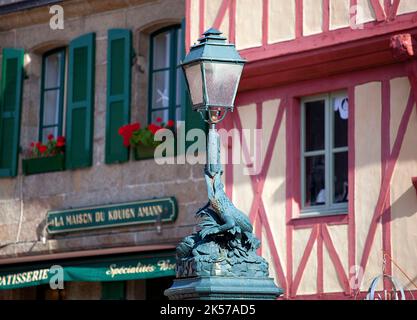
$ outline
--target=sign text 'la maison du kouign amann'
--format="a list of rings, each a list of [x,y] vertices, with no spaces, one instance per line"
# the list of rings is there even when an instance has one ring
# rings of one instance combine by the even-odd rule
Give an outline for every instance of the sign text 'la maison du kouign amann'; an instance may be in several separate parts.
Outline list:
[[[97,207],[92,207],[48,212],[47,216],[48,230],[50,234],[64,233],[87,230],[105,228],[144,224],[159,222],[174,222],[178,214],[177,203],[175,198],[165,198],[148,200],[121,204],[109,205]]]

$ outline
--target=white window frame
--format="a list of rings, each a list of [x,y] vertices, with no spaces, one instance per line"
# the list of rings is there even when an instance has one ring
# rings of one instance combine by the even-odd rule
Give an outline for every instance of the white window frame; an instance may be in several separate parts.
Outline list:
[[[334,115],[332,103],[336,98],[347,98],[347,91],[339,91],[337,92],[306,97],[301,99],[301,139],[300,143],[301,149],[301,213],[301,217],[314,216],[320,216],[346,214],[348,213],[348,202],[342,203],[334,203],[334,185],[331,180],[334,175],[334,155],[338,153],[349,152],[349,147],[334,148],[334,135],[331,131],[334,127]],[[305,205],[306,195],[306,172],[305,159],[309,156],[322,156],[325,155],[325,180],[326,204],[306,207]],[[319,101],[324,99],[325,103],[325,136],[324,151],[315,151],[305,152],[306,131],[305,129],[306,121],[305,111],[306,112],[305,104],[311,102]]]

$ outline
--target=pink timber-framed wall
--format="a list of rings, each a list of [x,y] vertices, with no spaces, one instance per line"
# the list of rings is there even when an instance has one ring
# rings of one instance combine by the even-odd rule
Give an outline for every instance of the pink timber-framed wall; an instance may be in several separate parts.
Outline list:
[[[262,41],[261,45],[241,50],[241,54],[247,59],[251,61],[266,59],[282,55],[290,54],[330,46],[336,43],[346,43],[361,39],[368,39],[372,37],[396,31],[400,29],[404,30],[415,28],[416,12],[398,15],[400,1],[408,1],[406,0],[394,0],[392,4],[387,0],[383,7],[378,0],[371,0],[371,7],[375,15],[375,21],[366,22],[363,29],[358,29],[353,32],[351,28],[345,27],[333,30],[330,30],[330,0],[322,0],[322,32],[312,35],[304,35],[303,25],[304,5],[303,0],[295,0],[295,38],[291,40],[274,43],[268,43],[269,20],[269,4],[271,0],[262,0]],[[211,26],[206,25],[205,21],[207,0],[185,0],[185,5],[186,9],[185,13],[186,21],[191,22],[191,15],[198,15],[198,24],[199,34],[201,34],[210,27],[219,29],[222,23],[227,19],[229,24],[229,33],[226,35],[231,42],[235,43],[236,37],[236,4],[238,0],[221,0],[216,16]],[[186,32],[186,47],[188,52],[191,43],[198,39],[191,39],[191,30],[188,25]],[[192,1],[198,2],[198,12],[192,12]],[[349,0],[350,8],[354,7],[358,5],[358,0]],[[351,11],[350,16],[352,22],[356,21],[355,11]]]
[[[277,124],[279,129],[279,121],[286,121],[286,148],[285,152],[286,162],[286,252],[287,259],[286,274],[282,270],[281,260],[277,253],[273,254],[278,279],[286,291],[285,298],[292,299],[352,299],[355,293],[350,286],[351,276],[348,271],[343,267],[327,227],[337,225],[346,225],[348,229],[347,245],[349,265],[359,265],[366,269],[367,264],[375,236],[377,223],[382,223],[382,234],[384,251],[391,254],[389,186],[399,154],[414,103],[414,93],[417,86],[412,86],[408,105],[402,119],[396,140],[391,154],[389,141],[390,105],[390,92],[389,81],[394,78],[403,77],[416,78],[412,63],[400,63],[368,70],[364,70],[347,73],[323,79],[310,80],[279,87],[242,92],[238,95],[236,103],[238,109],[227,123],[228,128],[234,125],[242,131],[241,121],[239,117],[239,106],[255,103],[260,111],[261,102],[277,98],[282,100],[281,109],[286,111],[286,116],[281,120],[278,111]],[[341,90],[347,90],[349,98],[349,167],[349,209],[347,215],[340,215],[299,219],[294,219],[299,215],[300,209],[300,97]],[[382,83],[381,97],[383,114],[381,118],[381,139],[382,143],[381,166],[382,174],[384,178],[381,184],[380,194],[360,261],[357,261],[355,225],[355,133],[355,87],[364,84],[375,81]],[[317,294],[304,296],[296,293],[313,246],[317,241]],[[323,288],[323,245],[326,247],[337,272],[337,276],[344,289],[344,292],[327,294]],[[299,266],[293,267],[293,231],[299,229],[311,229],[311,234]],[[229,195],[232,196],[233,172],[229,163],[226,167],[226,184]],[[255,193],[263,190],[259,188],[259,182],[265,180],[267,170],[263,170],[260,175],[252,179]],[[257,219],[257,211],[262,211],[262,204],[252,205],[250,216],[253,222]],[[260,221],[262,228],[267,221],[264,213]],[[388,262],[386,272],[392,274],[392,266]],[[264,165],[269,167],[268,156]],[[262,124],[257,123],[257,128],[262,128]],[[269,241],[273,242],[272,236],[268,236]],[[389,290],[389,283],[384,284]]]

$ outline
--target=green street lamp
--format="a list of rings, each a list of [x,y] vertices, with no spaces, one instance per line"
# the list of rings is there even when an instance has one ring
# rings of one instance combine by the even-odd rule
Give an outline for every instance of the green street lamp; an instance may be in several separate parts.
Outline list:
[[[221,36],[221,32],[214,29],[210,29],[204,33],[204,37],[199,39],[199,43],[193,46],[184,60],[182,65],[191,98],[193,110],[200,112],[209,123],[217,123],[225,117],[228,111],[233,111],[235,98],[243,69],[246,62],[239,54],[234,45],[226,42],[226,38]]]
[[[165,291],[165,295],[172,299],[275,299],[282,294],[282,290],[278,288],[270,277],[268,263],[256,253],[261,244],[253,233],[253,227],[247,215],[235,207],[225,192],[221,177],[223,173],[220,161],[220,138],[215,126],[224,119],[229,111],[233,111],[236,94],[245,62],[233,45],[228,43],[219,30],[209,29],[190,50],[182,65],[191,97],[193,110],[199,112],[205,121],[211,125],[208,138],[207,163],[204,170],[209,202],[195,214],[202,219],[198,231],[182,240],[177,247],[176,279],[172,287]]]
[[[220,169],[220,163],[219,138],[215,126],[224,119],[229,111],[233,112],[235,99],[243,69],[246,62],[240,55],[236,49],[234,44],[227,43],[221,32],[212,28],[205,32],[196,45],[192,46],[189,53],[185,58],[182,65],[190,95],[193,110],[199,112],[203,119],[212,126],[209,132],[207,160],[213,171],[216,166],[218,172]]]

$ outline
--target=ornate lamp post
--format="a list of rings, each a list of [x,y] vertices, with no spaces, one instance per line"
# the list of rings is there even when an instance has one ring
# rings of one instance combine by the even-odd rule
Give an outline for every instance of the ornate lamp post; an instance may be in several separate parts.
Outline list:
[[[194,45],[182,64],[190,93],[193,109],[199,112],[203,118],[210,126],[208,141],[207,164],[205,170],[205,176],[209,202],[197,212],[197,216],[201,217],[200,230],[192,235],[184,238],[177,248],[177,277],[172,287],[164,292],[171,299],[276,299],[282,292],[269,276],[268,263],[255,253],[261,244],[253,233],[253,228],[247,216],[233,205],[225,192],[221,177],[223,173],[220,161],[220,137],[216,130],[216,124],[222,121],[229,111],[233,112],[234,102],[245,61],[241,58],[234,45],[228,43],[218,30],[210,29],[203,34],[198,44]]]

